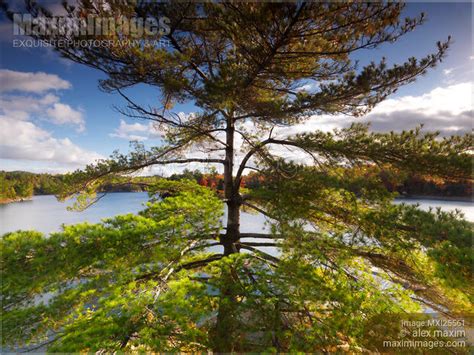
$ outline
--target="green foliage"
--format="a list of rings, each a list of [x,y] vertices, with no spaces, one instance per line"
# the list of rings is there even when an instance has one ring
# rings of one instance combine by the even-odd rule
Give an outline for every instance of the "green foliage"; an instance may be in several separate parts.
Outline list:
[[[16,172],[10,173],[4,172],[0,172],[0,200],[5,200],[5,201],[18,199],[19,198],[27,198],[31,197],[33,193],[34,183],[31,174]]]
[[[372,327],[371,321],[382,314],[392,315],[420,311],[420,306],[443,307],[460,312],[469,310],[472,303],[472,277],[469,266],[472,261],[470,242],[472,224],[464,221],[456,213],[424,212],[412,206],[392,205],[390,195],[375,181],[358,181],[361,186],[359,198],[344,188],[351,182],[337,175],[319,174],[308,168],[302,170],[297,180],[278,179],[267,183],[255,196],[267,210],[279,215],[273,226],[273,235],[279,249],[278,265],[261,253],[252,254],[242,253],[224,257],[206,250],[219,236],[222,205],[213,192],[190,181],[163,180],[151,190],[152,202],[138,215],[118,216],[93,225],[86,223],[64,227],[63,231],[46,237],[36,232],[18,232],[6,234],[1,241],[2,252],[3,338],[6,344],[18,343],[34,348],[35,344],[51,342],[48,348],[50,352],[107,351],[207,351],[215,346],[215,327],[218,311],[227,304],[235,315],[229,328],[239,342],[239,351],[292,351],[346,350],[359,351],[366,346],[366,327]],[[266,198],[274,195],[272,189],[279,189],[278,199]],[[160,199],[158,193],[169,197]]]
[[[136,142],[129,154],[116,153],[66,177],[58,196],[64,198],[81,193],[79,207],[87,206],[104,187],[129,182],[132,173],[156,164],[195,163],[222,164],[224,172],[223,187],[227,211],[226,233],[220,233],[221,203],[213,193],[188,181],[142,181],[152,194],[159,191],[164,200],[155,199],[139,216],[119,216],[96,225],[70,226],[48,238],[33,232],[17,232],[4,236],[2,265],[4,310],[2,316],[5,343],[52,340],[50,351],[212,351],[327,352],[367,350],[365,332],[373,320],[385,314],[400,315],[427,306],[447,314],[472,309],[472,249],[468,246],[473,226],[455,213],[423,212],[414,207],[392,205],[392,197],[376,174],[363,174],[363,170],[380,167],[395,174],[415,171],[426,176],[472,181],[472,135],[440,139],[436,133],[424,133],[419,129],[398,133],[370,133],[367,126],[357,125],[330,133],[318,131],[275,139],[272,130],[305,121],[313,115],[332,114],[363,115],[399,88],[434,68],[444,57],[450,42],[438,43],[434,53],[389,67],[385,59],[359,68],[352,53],[393,42],[423,22],[424,16],[400,19],[404,5],[397,2],[194,3],[134,2],[102,6],[86,0],[66,9],[71,18],[130,16],[169,18],[170,32],[144,36],[148,40],[168,39],[170,48],[146,44],[138,47],[55,47],[62,56],[103,71],[107,76],[100,83],[103,89],[122,95],[128,107],[121,112],[130,117],[151,120],[164,134],[164,145],[148,149]],[[268,242],[246,240],[253,235],[240,231],[239,212],[243,205],[268,215],[273,232],[262,237]],[[136,103],[125,94],[126,89],[137,84],[148,84],[160,90],[162,107],[148,108]],[[249,168],[261,169],[265,178],[256,189],[241,195],[242,173]],[[270,148],[275,145],[297,149],[312,160],[307,167],[280,157]],[[187,117],[169,111],[175,103],[193,102],[198,111]],[[51,15],[30,1],[28,9],[34,16]],[[237,135],[242,137],[240,166],[236,164]],[[207,247],[224,246],[224,255],[207,251]],[[185,155],[192,148],[208,155],[195,157]],[[103,39],[130,38],[126,33],[115,33]],[[276,256],[264,252],[268,245],[279,249]],[[57,34],[54,43],[69,39],[68,34]],[[53,298],[46,303],[37,302],[48,295]],[[304,91],[303,84],[315,88]]]
[[[57,192],[60,184],[61,184],[61,176],[57,175],[43,174],[37,174],[19,171],[9,172],[0,171],[0,200],[7,202],[13,200],[31,197],[34,194],[53,194]]]
[[[326,133],[318,131],[313,133],[303,133],[289,139],[294,145],[323,156],[323,161],[338,165],[364,163],[388,164],[403,171],[414,171],[440,177],[466,179],[471,179],[473,140],[472,134],[440,138],[438,133],[427,133],[421,131],[421,127],[408,131],[384,133],[373,133],[368,131],[369,125],[353,124],[348,128]]]
[[[275,233],[279,233],[290,251],[300,250],[310,253],[316,249],[338,254],[342,252],[362,257],[391,276],[391,280],[417,292],[418,297],[435,309],[441,310],[445,307],[454,311],[468,311],[472,303],[474,292],[471,266],[473,261],[472,244],[473,224],[464,220],[460,212],[422,211],[415,206],[401,204],[397,205],[392,204],[393,194],[388,193],[379,179],[341,174],[341,170],[328,168],[323,174],[318,168],[301,166],[297,176],[290,179],[268,177],[268,183],[261,190],[253,192],[255,198],[278,223],[274,224]],[[360,185],[356,193],[352,190],[355,184]]]
[[[60,341],[51,349],[59,349],[63,352],[86,350],[113,349],[133,333],[135,328],[144,326],[147,321],[146,306],[152,307],[154,312],[161,312],[160,306],[153,302],[163,288],[173,290],[176,286],[166,284],[165,274],[189,260],[193,260],[213,236],[219,234],[222,205],[212,192],[188,182],[173,183],[169,182],[158,188],[166,189],[175,188],[176,194],[163,200],[152,203],[138,215],[126,215],[108,219],[102,223],[93,225],[86,223],[64,227],[62,232],[54,233],[48,237],[36,232],[15,232],[4,235],[1,241],[2,255],[2,290],[3,304],[2,321],[4,342],[34,342],[53,336],[57,332],[61,333]],[[172,316],[177,309],[167,306]],[[176,300],[167,293],[168,302]],[[171,330],[165,328],[155,330],[166,332]],[[182,253],[188,247],[188,253]]]

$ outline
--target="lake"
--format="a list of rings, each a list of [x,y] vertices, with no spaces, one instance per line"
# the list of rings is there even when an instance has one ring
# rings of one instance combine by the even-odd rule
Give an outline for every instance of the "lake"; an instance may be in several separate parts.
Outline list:
[[[60,230],[62,224],[72,224],[87,221],[93,223],[98,222],[102,219],[120,214],[135,213],[143,209],[148,197],[147,193],[112,193],[107,195],[98,202],[82,212],[67,211],[67,207],[73,202],[58,202],[54,196],[34,196],[31,201],[18,202],[4,205],[0,205],[0,236],[5,233],[20,230],[37,230],[46,234],[51,232]],[[419,203],[421,208],[425,210],[431,207],[439,207],[447,211],[457,209],[461,210],[469,221],[474,221],[474,204],[469,202],[403,199],[394,203]],[[260,214],[241,213],[241,232],[261,232],[269,229],[265,225],[266,218]],[[276,256],[280,253],[273,247],[266,247],[265,252]],[[214,252],[222,252],[222,248],[218,246],[208,249]],[[12,352],[7,349],[0,347],[0,352],[5,353]],[[43,348],[35,350],[43,352]],[[252,241],[259,241],[258,238]]]
[[[82,212],[67,211],[67,206],[71,205],[71,201],[67,202],[58,202],[54,196],[34,196],[31,201],[18,202],[4,205],[0,205],[0,235],[17,230],[35,230],[46,233],[60,230],[62,224],[73,224],[87,221],[93,223],[98,222],[103,218],[129,213],[135,213],[143,209],[148,197],[147,193],[141,192],[137,193],[129,192],[122,193],[111,193],[89,208]],[[400,199],[395,202],[419,203],[421,209],[425,210],[431,207],[439,207],[447,211],[457,209],[461,210],[467,219],[474,222],[474,204],[470,202],[414,199]],[[265,218],[261,215],[242,212],[241,227],[242,232],[262,232],[265,228]]]

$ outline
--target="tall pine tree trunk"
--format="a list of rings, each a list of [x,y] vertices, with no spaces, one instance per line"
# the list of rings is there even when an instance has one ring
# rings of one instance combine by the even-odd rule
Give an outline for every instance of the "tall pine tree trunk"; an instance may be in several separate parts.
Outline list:
[[[234,245],[240,238],[240,202],[241,204],[238,188],[234,188],[233,170],[234,164],[234,135],[235,131],[233,119],[228,117],[226,131],[226,163],[224,167],[224,194],[228,210],[226,230],[225,236],[222,241],[224,245],[224,253],[226,256],[238,251],[237,250]]]
[[[224,194],[227,206],[227,217],[226,232],[221,241],[224,247],[224,255],[228,256],[239,251],[234,244],[240,240],[240,196],[238,190],[234,188],[233,174],[234,156],[234,124],[232,118],[228,118],[226,132],[226,163],[224,169]],[[220,290],[220,299],[218,313],[215,328],[213,335],[213,350],[218,353],[231,352],[234,350],[234,335],[236,328],[236,298],[234,286],[234,280],[230,270],[223,269],[221,276],[222,286]]]

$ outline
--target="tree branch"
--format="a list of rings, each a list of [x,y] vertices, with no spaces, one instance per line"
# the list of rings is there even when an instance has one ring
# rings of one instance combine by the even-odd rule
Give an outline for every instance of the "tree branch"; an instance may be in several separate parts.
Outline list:
[[[261,208],[252,204],[251,204],[247,202],[243,202],[242,205],[246,206],[264,215],[269,218],[276,220],[278,219],[276,217],[271,215],[267,212]]]
[[[132,117],[146,119],[168,125],[176,128],[189,129],[196,132],[197,136],[202,135],[206,136],[211,139],[225,146],[227,144],[210,134],[211,133],[216,131],[220,131],[222,129],[203,130],[198,126],[186,124],[182,122],[178,115],[174,115],[179,118],[179,122],[176,122],[171,119],[166,117],[162,114],[155,112],[146,109],[134,102],[131,98],[124,94],[120,88],[115,88],[119,95],[126,100],[129,105],[130,109],[140,113],[145,116],[137,116],[130,114],[125,113],[123,110],[119,110],[119,112],[129,117]],[[222,111],[216,110],[211,113],[211,114],[204,116],[209,119],[216,115],[218,113]]]
[[[225,160],[221,159],[201,158],[189,158],[185,159],[176,159],[157,161],[153,161],[149,162],[147,166],[155,164],[159,165],[176,164],[195,162],[206,163],[214,163],[225,164]]]
[[[183,264],[177,267],[176,272],[182,269],[190,269],[198,267],[204,266],[210,263],[210,262],[219,260],[225,256],[222,254],[215,254],[210,257],[202,260],[199,260]]]
[[[306,149],[302,147],[296,142],[285,140],[269,138],[254,146],[245,156],[242,160],[236,175],[235,180],[235,187],[240,186],[241,181],[243,172],[247,167],[246,165],[251,157],[265,146],[269,144],[276,144],[288,146],[294,146],[300,148],[306,152]]]
[[[284,238],[280,235],[276,235],[261,233],[240,233],[240,238],[249,238],[268,239],[282,239]]]
[[[240,245],[250,246],[261,247],[277,247],[282,245],[277,243],[263,242],[239,242]]]
[[[236,244],[242,249],[245,249],[250,251],[265,259],[266,260],[271,262],[275,264],[274,265],[275,267],[280,261],[281,260],[269,254],[262,251],[251,246],[239,243]]]

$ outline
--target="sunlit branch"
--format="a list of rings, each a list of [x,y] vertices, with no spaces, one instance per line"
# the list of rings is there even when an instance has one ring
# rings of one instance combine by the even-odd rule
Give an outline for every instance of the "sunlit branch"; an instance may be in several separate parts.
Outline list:
[[[259,256],[264,258],[266,260],[275,263],[279,263],[280,261],[281,260],[271,255],[260,250],[249,245],[248,245],[241,243],[237,243],[237,245],[239,248],[244,249],[251,251]]]
[[[210,159],[202,158],[189,158],[185,159],[181,159],[161,160],[154,160],[150,162],[149,162],[147,166],[157,164],[157,165],[178,164],[194,162],[205,163],[214,163],[225,164],[225,160],[221,159],[214,159],[208,158]]]
[[[181,270],[182,269],[191,269],[199,267],[205,266],[211,262],[219,260],[225,255],[221,254],[215,254],[210,257],[202,260],[199,260],[179,265],[176,270],[177,271]]]
[[[246,154],[242,160],[236,175],[235,180],[235,186],[239,186],[242,178],[243,171],[247,168],[246,164],[253,155],[259,151],[265,146],[269,144],[275,144],[289,146],[294,146],[306,151],[306,149],[297,142],[286,140],[281,140],[277,139],[269,138],[257,144]]]
[[[261,233],[241,233],[238,235],[242,238],[250,238],[269,239],[281,239],[284,237],[280,235],[276,235]]]
[[[242,205],[246,206],[272,219],[277,219],[276,217],[271,215],[266,211],[259,207],[245,201],[245,202],[242,203]]]
[[[282,245],[277,243],[263,242],[251,242],[243,241],[238,243],[241,245],[259,247],[278,247]]]
[[[223,256],[223,254],[216,253],[206,259],[198,260],[182,264],[179,264],[175,267],[170,267],[170,265],[159,271],[155,272],[148,273],[140,276],[135,279],[136,281],[143,280],[152,279],[157,277],[161,279],[160,276],[164,270],[168,270],[168,271],[162,281],[166,281],[170,275],[179,271],[183,269],[191,269],[204,266],[210,263],[210,262],[220,260]],[[169,263],[174,264],[175,262]]]
[[[51,344],[57,341],[63,337],[65,336],[65,334],[61,334],[47,341],[29,348],[23,351],[19,351],[19,353],[28,353],[46,346]]]

